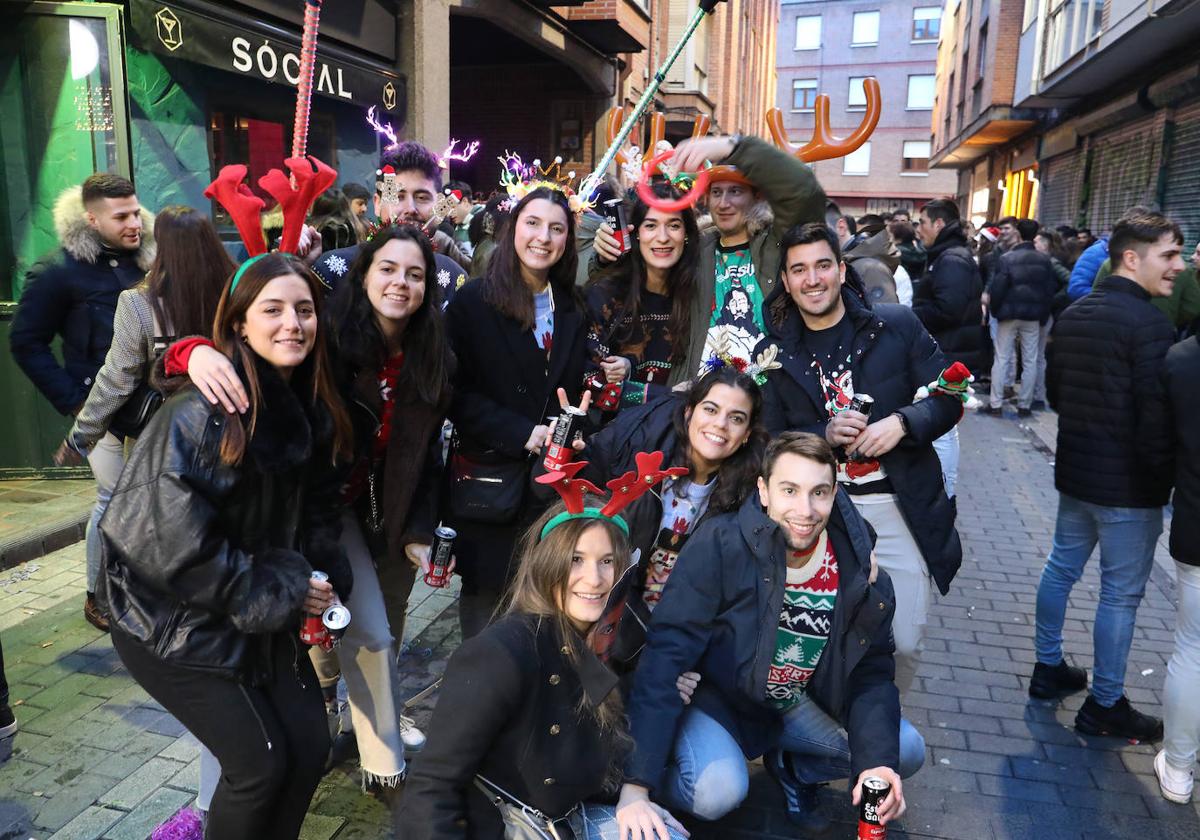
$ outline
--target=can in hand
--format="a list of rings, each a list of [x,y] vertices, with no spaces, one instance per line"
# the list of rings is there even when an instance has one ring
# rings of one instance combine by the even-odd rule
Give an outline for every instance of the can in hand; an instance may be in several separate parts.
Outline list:
[[[300,630],[299,637],[304,644],[311,645],[319,645],[323,647],[327,644],[331,644],[331,638],[325,625],[321,614],[306,613]],[[310,580],[324,582],[329,580],[328,575],[322,571],[312,570]]]
[[[557,419],[553,435],[548,445],[543,464],[547,471],[555,471],[573,460],[574,456],[573,442],[576,435],[579,431],[578,422],[587,415],[582,409],[568,405]]]
[[[622,255],[630,250],[631,244],[628,234],[624,203],[621,198],[615,198],[605,202],[605,221],[614,231],[614,237],[619,243]]]
[[[457,534],[454,529],[444,525],[435,528],[433,542],[430,549],[430,571],[423,576],[424,583],[432,587],[441,588],[446,586],[449,578],[447,570],[452,556],[453,544]]]
[[[864,393],[854,395],[848,409],[864,414],[869,419],[873,408],[874,402],[873,398]]]
[[[886,836],[886,827],[880,823],[878,812],[880,804],[889,795],[891,787],[889,783],[877,776],[869,776],[862,781],[862,794],[858,827],[858,840],[883,840]]]
[[[349,609],[339,602],[331,605],[322,613],[321,620],[326,632],[326,639],[319,644],[324,650],[329,651],[340,641],[351,621],[351,615]]]

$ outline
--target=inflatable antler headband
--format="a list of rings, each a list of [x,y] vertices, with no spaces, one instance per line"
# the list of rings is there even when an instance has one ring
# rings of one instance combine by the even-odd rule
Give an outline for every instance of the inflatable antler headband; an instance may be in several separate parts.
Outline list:
[[[662,451],[636,453],[635,458],[636,469],[610,481],[606,485],[613,495],[601,508],[585,507],[584,500],[585,492],[600,496],[601,490],[589,481],[575,477],[589,462],[576,461],[538,477],[536,481],[553,487],[563,499],[567,510],[551,518],[542,529],[539,539],[544,539],[551,530],[564,522],[579,519],[608,520],[618,526],[625,534],[629,535],[629,526],[619,514],[630,504],[665,478],[687,475],[689,470],[684,467],[661,468],[665,457]]]

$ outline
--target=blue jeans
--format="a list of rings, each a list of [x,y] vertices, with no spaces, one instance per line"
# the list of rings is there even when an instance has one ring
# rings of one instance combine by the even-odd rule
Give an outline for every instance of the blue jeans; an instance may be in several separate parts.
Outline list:
[[[669,768],[661,796],[667,808],[683,810],[705,820],[718,819],[738,807],[747,795],[749,782],[746,760],[736,741],[720,724],[699,709],[692,707],[685,711],[676,739],[672,764]],[[792,754],[800,783],[811,784],[848,778],[851,771],[851,756],[846,731],[806,696],[783,717],[783,731],[776,747]],[[905,719],[900,725],[900,767],[896,769],[903,779],[917,772],[925,761],[925,743],[919,732]]]
[[[88,455],[89,464],[96,481],[96,502],[87,526],[85,536],[86,584],[88,593],[95,591],[102,561],[101,537],[98,530],[99,523],[110,501],[124,465],[124,441],[109,432],[97,442]]]
[[[570,823],[578,840],[619,840],[615,806],[589,803],[583,803],[571,818]],[[669,827],[670,840],[685,840],[685,838],[674,829]]]
[[[1122,697],[1125,672],[1137,613],[1152,567],[1156,542],[1163,529],[1162,508],[1109,507],[1082,501],[1061,493],[1052,548],[1043,570],[1037,596],[1035,647],[1038,662],[1053,666],[1063,661],[1062,630],[1068,598],[1098,542],[1100,547],[1101,590],[1093,631],[1094,657],[1092,696],[1099,705],[1110,707]]]

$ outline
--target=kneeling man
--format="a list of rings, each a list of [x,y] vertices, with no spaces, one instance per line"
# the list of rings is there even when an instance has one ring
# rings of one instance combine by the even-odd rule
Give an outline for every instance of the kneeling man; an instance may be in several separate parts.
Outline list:
[[[790,819],[810,831],[822,831],[829,823],[816,811],[816,787],[823,782],[850,777],[854,804],[860,801],[862,779],[876,775],[892,785],[879,813],[884,821],[898,818],[905,809],[901,779],[917,771],[924,761],[924,739],[901,717],[891,635],[895,597],[889,577],[872,569],[873,533],[836,482],[836,459],[828,443],[816,434],[785,431],[768,446],[758,487],[739,511],[708,519],[684,547],[651,624],[628,706],[635,746],[626,766],[620,806],[628,824],[638,825],[644,812],[644,837],[651,838],[655,823],[646,799],[652,794],[656,800],[711,821],[739,806],[749,790],[746,760],[764,756],[764,764],[784,790]],[[687,708],[676,684],[684,672],[697,672],[701,678]]]

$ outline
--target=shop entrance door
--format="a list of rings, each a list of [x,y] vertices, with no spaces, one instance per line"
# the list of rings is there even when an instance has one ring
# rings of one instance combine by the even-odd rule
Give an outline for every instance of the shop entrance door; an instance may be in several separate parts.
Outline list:
[[[121,29],[121,7],[107,3],[0,3],[0,147],[0,397],[7,410],[0,412],[0,478],[52,474],[50,456],[69,427],[69,420],[57,414],[16,366],[9,350],[9,328],[29,267],[59,246],[52,212],[59,193],[99,170],[131,176]]]

